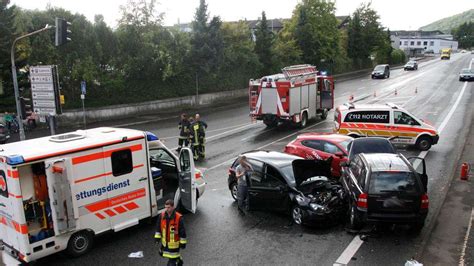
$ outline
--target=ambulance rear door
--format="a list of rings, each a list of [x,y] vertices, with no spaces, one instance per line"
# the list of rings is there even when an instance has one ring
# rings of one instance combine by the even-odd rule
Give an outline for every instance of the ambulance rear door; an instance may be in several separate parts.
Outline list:
[[[0,237],[4,243],[4,244],[8,246],[9,251],[11,247],[19,251],[19,245],[18,232],[14,228],[13,220],[14,216],[14,209],[15,207],[13,202],[14,198],[8,195],[12,188],[10,188],[14,181],[11,177],[12,171],[6,167],[8,167],[5,161],[5,159],[0,157]],[[15,206],[21,210],[21,206]]]
[[[49,196],[51,201],[52,218],[53,220],[55,234],[59,235],[76,229],[76,221],[75,217],[78,217],[77,210],[73,205],[71,182],[73,174],[71,158],[56,158],[54,159],[45,160],[45,168],[47,180]]]
[[[186,147],[181,149],[179,159],[180,171],[179,176],[179,180],[180,198],[182,206],[190,212],[195,213],[196,209],[196,187],[195,172],[195,168],[192,151]]]

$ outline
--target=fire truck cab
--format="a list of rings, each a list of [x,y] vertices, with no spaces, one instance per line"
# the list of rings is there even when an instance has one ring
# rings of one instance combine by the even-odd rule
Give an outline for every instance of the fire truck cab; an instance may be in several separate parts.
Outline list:
[[[326,119],[329,110],[333,108],[334,104],[334,81],[332,76],[328,76],[324,73],[318,72],[315,66],[306,64],[302,65],[289,66],[282,69],[282,73],[266,76],[256,80],[251,79],[249,83],[249,99],[250,115],[253,120],[262,120],[267,126],[272,127],[276,126],[281,122],[289,122],[304,127],[307,125],[308,120],[320,115],[322,119]]]
[[[199,171],[195,169],[190,148],[183,148],[178,156],[173,155],[153,133],[121,128],[95,128],[7,144],[0,146],[0,236],[4,243],[3,262],[8,261],[30,262],[66,249],[71,256],[80,256],[90,249],[95,235],[109,231],[116,232],[138,224],[140,220],[158,215],[164,208],[165,200],[172,199],[183,208],[195,213],[198,193],[202,195],[204,182]]]

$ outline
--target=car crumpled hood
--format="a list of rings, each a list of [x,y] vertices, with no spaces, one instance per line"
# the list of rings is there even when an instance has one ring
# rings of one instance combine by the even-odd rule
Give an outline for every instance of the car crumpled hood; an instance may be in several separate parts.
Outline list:
[[[312,177],[319,176],[331,177],[331,171],[332,157],[330,157],[326,160],[313,160],[297,159],[292,162],[293,171],[296,184],[297,188],[301,184],[306,180]]]

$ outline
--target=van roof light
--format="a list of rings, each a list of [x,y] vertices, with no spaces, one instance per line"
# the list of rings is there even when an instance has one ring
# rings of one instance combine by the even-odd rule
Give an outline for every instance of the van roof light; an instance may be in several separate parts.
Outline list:
[[[399,109],[397,105],[393,103],[386,103],[386,105],[393,109]]]
[[[24,159],[22,155],[11,155],[6,157],[7,164],[12,165],[16,165],[24,163]]]
[[[147,141],[152,141],[159,140],[158,136],[153,133],[149,132],[146,132]]]

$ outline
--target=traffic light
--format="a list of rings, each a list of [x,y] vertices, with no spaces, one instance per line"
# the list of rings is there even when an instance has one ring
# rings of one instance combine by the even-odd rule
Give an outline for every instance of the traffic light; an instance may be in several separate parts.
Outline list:
[[[69,26],[72,25],[72,24],[64,19],[60,18],[56,18],[55,21],[55,30],[56,28],[55,35],[55,46],[59,46],[64,44],[71,40],[70,35],[71,35],[71,31],[69,30]]]
[[[32,110],[31,99],[29,98],[20,97],[21,115],[22,118],[25,119],[26,119],[27,116],[31,114]]]

